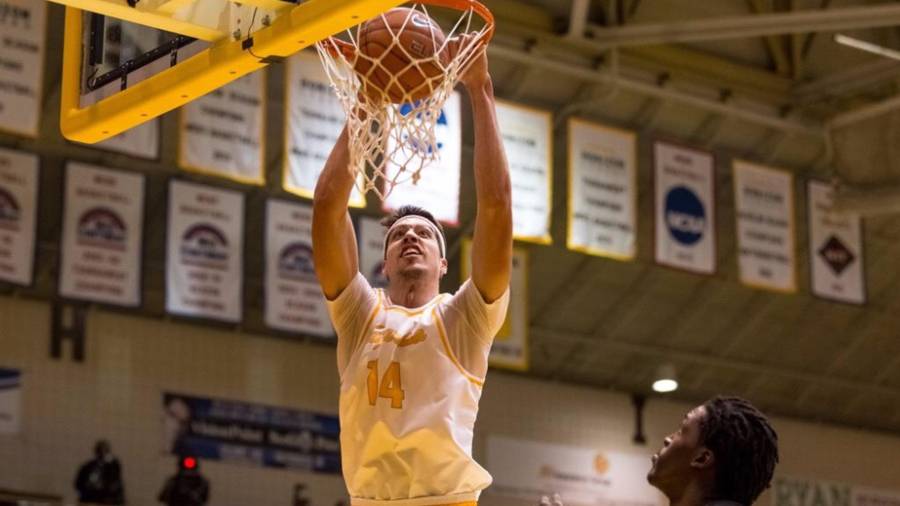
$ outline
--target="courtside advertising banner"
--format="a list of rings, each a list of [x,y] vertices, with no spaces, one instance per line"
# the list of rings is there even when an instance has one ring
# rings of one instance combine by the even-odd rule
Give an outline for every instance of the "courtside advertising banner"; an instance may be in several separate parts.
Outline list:
[[[360,271],[369,282],[372,287],[381,288],[387,288],[387,280],[383,273],[384,261],[384,241],[386,229],[380,224],[380,220],[363,216],[359,218],[359,261]]]
[[[271,199],[267,202],[266,225],[266,298],[265,321],[268,326],[280,330],[324,337],[333,335],[324,295],[317,279],[313,264],[311,231],[312,217],[312,206]]]
[[[2,36],[0,43],[0,102],[0,130],[37,138],[42,100],[43,73],[45,53],[46,2],[39,0],[3,0],[0,4],[0,32]]]
[[[143,232],[144,176],[121,172],[78,163],[69,163],[67,167],[60,272],[59,293],[65,297],[131,307],[141,305],[141,257]]]
[[[286,72],[287,100],[285,134],[285,148],[283,186],[286,191],[308,198],[312,198],[317,180],[331,151],[338,139],[346,121],[342,106],[331,85],[318,56],[314,51],[301,51],[288,58]],[[365,207],[365,197],[356,186],[351,193],[350,207]]]
[[[733,172],[739,268],[741,282],[749,286],[783,292],[796,292],[796,270],[793,177],[790,173],[742,161],[736,159],[733,163]]]
[[[0,434],[18,434],[21,429],[21,406],[22,384],[22,375],[20,370],[0,367]]]
[[[654,145],[655,184],[655,254],[657,262],[664,265],[704,274],[713,274],[716,269],[716,257],[714,179],[714,159],[712,154],[657,141]]]
[[[601,126],[570,118],[568,126],[569,134],[568,162],[569,166],[568,221],[567,245],[569,249],[589,254],[624,260],[633,259],[636,253],[637,201],[636,135],[632,132]]]
[[[831,186],[825,183],[809,180],[807,186],[809,244],[812,291],[814,295],[833,300],[856,304],[864,304],[866,300],[861,218],[855,214],[841,214],[832,211],[834,192]]]
[[[458,224],[462,140],[461,135],[461,127],[460,96],[459,92],[453,92],[447,100],[437,121],[435,130],[440,158],[430,163],[422,170],[420,179],[416,182],[410,180],[396,186],[384,202],[385,211],[395,210],[404,205],[415,205],[429,210],[438,221],[454,226]],[[390,180],[397,176],[399,167],[389,162],[385,172]],[[406,139],[406,142],[415,143],[417,139]],[[407,179],[407,176],[401,176],[399,180]],[[388,152],[392,151],[393,147],[389,145]]]
[[[508,163],[512,190],[513,232],[516,239],[546,244],[552,242],[550,233],[552,173],[552,124],[551,113],[497,100],[496,108],[497,118]]]
[[[877,489],[844,483],[805,479],[785,476],[779,476],[773,480],[771,497],[773,506],[809,506],[813,505],[832,506],[900,506],[900,491],[894,490]]]
[[[492,435],[488,437],[486,465],[494,480],[486,494],[521,500],[523,504],[532,505],[539,504],[541,496],[551,496],[557,492],[566,506],[661,506],[668,503],[660,492],[647,483],[646,478],[650,463],[649,455],[613,452],[581,446],[571,446],[522,440]]]
[[[0,149],[0,281],[24,285],[31,285],[33,278],[37,205],[37,198],[39,179],[38,158],[33,155],[4,149]]]
[[[167,242],[167,285],[166,308],[168,312],[181,315],[237,322],[241,320],[242,300],[242,272],[244,197],[242,193],[174,180],[170,182]]]
[[[143,158],[152,159],[158,158],[159,154],[159,119],[155,118],[112,137],[106,140],[93,145],[93,146],[134,156]]]
[[[187,170],[222,177],[242,183],[264,184],[264,152],[265,70],[251,73],[184,105],[180,114],[181,129],[179,159],[179,166]]]
[[[528,284],[528,250],[514,247],[510,280],[510,299],[506,316],[500,329],[494,338],[489,357],[489,366],[524,371],[529,369],[528,320],[528,308],[527,304]],[[472,239],[464,239],[461,248],[461,282],[465,282],[471,275]]]

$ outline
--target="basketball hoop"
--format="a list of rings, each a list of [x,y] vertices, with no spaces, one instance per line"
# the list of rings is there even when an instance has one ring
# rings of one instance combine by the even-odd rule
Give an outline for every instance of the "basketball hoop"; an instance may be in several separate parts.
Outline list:
[[[326,72],[346,114],[349,140],[350,171],[356,176],[362,192],[374,191],[383,202],[396,185],[420,180],[422,170],[440,157],[436,128],[443,106],[461,77],[493,35],[494,22],[491,12],[476,0],[425,0],[413,4],[400,18],[400,10],[389,11],[349,29],[343,35],[323,39],[316,46]],[[429,12],[429,6],[443,19],[458,18],[449,29],[441,29]],[[424,45],[426,54],[413,54]],[[418,40],[411,41],[410,35],[419,36]]]

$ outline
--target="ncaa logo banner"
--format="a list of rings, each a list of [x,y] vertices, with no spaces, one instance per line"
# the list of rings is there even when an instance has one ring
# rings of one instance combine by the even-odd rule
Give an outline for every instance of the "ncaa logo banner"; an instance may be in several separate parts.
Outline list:
[[[529,367],[528,312],[527,300],[528,288],[528,251],[523,248],[514,247],[513,252],[510,282],[510,298],[507,313],[501,328],[494,337],[489,355],[489,366],[522,371],[527,371]],[[466,237],[461,244],[461,282],[465,282],[471,275],[472,240]]]
[[[364,216],[359,218],[359,259],[360,271],[368,281],[373,288],[387,288],[387,280],[383,273],[384,261],[384,242],[386,229],[380,224],[380,220]]]
[[[170,182],[169,195],[166,271],[167,275],[166,298],[166,310],[173,314],[214,319],[230,322],[239,322],[242,315],[242,288],[244,196],[238,192],[174,180]]]
[[[310,335],[325,337],[333,335],[324,296],[314,270],[311,233],[312,211],[311,206],[270,199],[267,203],[266,221],[265,310],[265,321],[268,326],[276,329]]]
[[[567,245],[569,249],[589,254],[624,260],[634,259],[636,253],[637,203],[636,135],[632,132],[605,127],[570,118],[568,126],[569,132],[568,162],[569,166],[569,192]]]
[[[739,269],[741,282],[749,286],[783,292],[796,292],[796,270],[793,177],[790,173],[742,161],[736,159],[733,163],[733,172]]]
[[[0,367],[0,434],[18,434],[21,429],[21,405],[22,383],[22,375],[20,370]]]
[[[265,70],[251,73],[184,105],[180,113],[179,166],[187,170],[222,177],[242,183],[264,184],[264,153]]]
[[[39,0],[3,0],[0,4],[0,33],[2,33],[2,65],[0,65],[0,131],[26,135],[30,137],[37,137],[42,99],[43,74],[45,46],[46,3]]]
[[[285,119],[285,151],[283,173],[283,186],[286,191],[307,198],[312,198],[317,180],[333,147],[337,141],[345,124],[345,115],[340,102],[333,90],[316,51],[301,51],[288,58],[286,70],[287,105]],[[350,207],[365,207],[366,202],[358,184],[351,192]]]
[[[552,130],[551,113],[497,100],[496,108],[497,118],[505,151],[507,156],[512,189],[513,231],[514,237],[519,240],[548,244],[552,242],[549,229],[552,203],[551,199],[552,177]]]
[[[59,294],[65,297],[131,307],[141,305],[141,259],[143,232],[144,189],[145,181],[143,176],[77,163],[70,163],[67,167]]]
[[[0,281],[23,285],[30,285],[33,279],[38,185],[39,177],[38,158],[33,155],[4,149],[0,149]]]
[[[657,141],[654,145],[655,184],[655,254],[657,262],[664,265],[704,274],[713,274],[716,269],[715,209],[714,188],[715,183],[714,160],[712,154]]]
[[[439,158],[423,167],[418,181],[409,181],[397,185],[384,202],[384,211],[391,211],[405,205],[416,205],[429,210],[435,218],[446,224],[454,226],[458,225],[461,154],[461,131],[460,92],[454,92],[447,99],[436,124],[435,133]],[[389,162],[384,173],[390,181],[398,176],[399,166]],[[388,153],[393,151],[393,136],[389,141]],[[416,139],[407,139],[407,142],[414,143]],[[400,175],[399,181],[406,179]]]
[[[809,228],[809,246],[811,270],[812,294],[828,299],[855,304],[864,304],[866,300],[862,231],[862,225],[860,217],[854,214],[840,214],[832,211],[834,191],[830,185],[816,181],[809,181],[807,185],[807,193]]]

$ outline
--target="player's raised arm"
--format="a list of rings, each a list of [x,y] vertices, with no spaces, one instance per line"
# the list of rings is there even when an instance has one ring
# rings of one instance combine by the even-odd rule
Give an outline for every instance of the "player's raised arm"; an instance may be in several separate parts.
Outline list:
[[[332,150],[316,185],[314,196],[312,232],[314,265],[321,286],[326,297],[332,301],[349,285],[358,272],[358,257],[356,240],[350,216],[347,209],[355,178],[349,168],[348,134],[346,126]]]
[[[472,255],[472,280],[486,302],[491,303],[503,295],[509,285],[512,253],[512,231],[511,186],[506,158],[501,139],[496,117],[492,82],[488,71],[486,54],[482,51],[461,80],[467,90],[472,107],[474,130],[474,171],[477,205]]]

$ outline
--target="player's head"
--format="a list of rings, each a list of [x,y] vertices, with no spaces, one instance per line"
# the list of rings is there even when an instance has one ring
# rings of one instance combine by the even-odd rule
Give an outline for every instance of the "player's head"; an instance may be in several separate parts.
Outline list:
[[[718,396],[691,410],[684,418],[679,429],[665,438],[663,446],[653,458],[653,465],[647,476],[649,482],[664,493],[673,503],[681,498],[689,487],[699,487],[704,493],[703,501],[728,500],[747,506],[753,503],[769,485],[778,459],[777,435],[765,415],[743,398]]]
[[[419,280],[432,278],[438,279],[446,273],[447,266],[445,241],[442,227],[432,214],[421,208],[414,206],[403,206],[380,222],[387,228],[384,245],[384,273],[389,282],[398,277]]]

